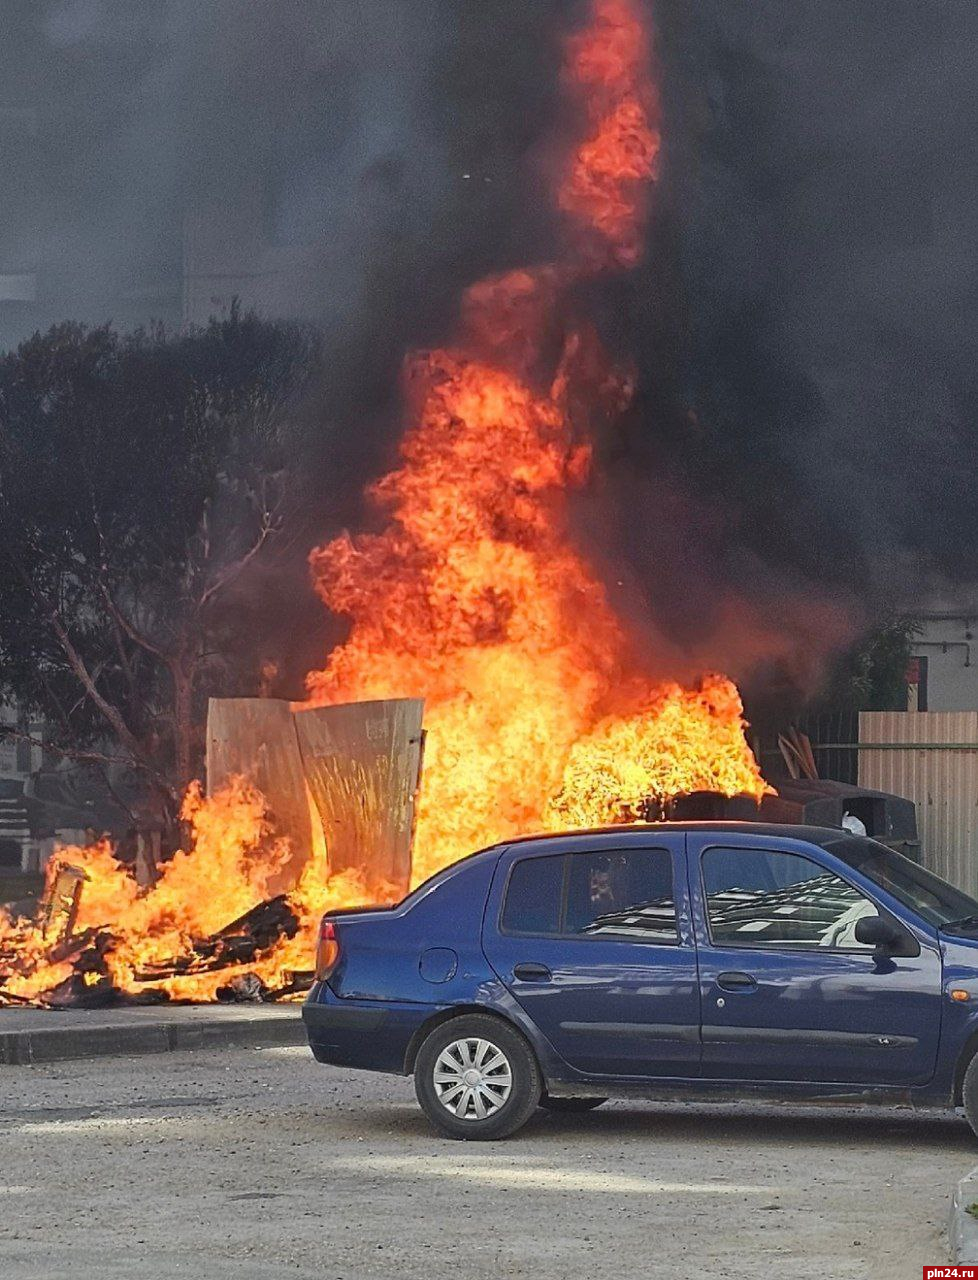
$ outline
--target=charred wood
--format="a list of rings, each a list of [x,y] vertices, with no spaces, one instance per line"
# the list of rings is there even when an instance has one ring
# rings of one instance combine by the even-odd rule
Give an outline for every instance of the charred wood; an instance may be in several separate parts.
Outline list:
[[[276,945],[281,939],[294,937],[299,927],[298,919],[284,894],[253,908],[208,938],[194,940],[189,954],[145,965],[136,975],[137,981],[149,981],[209,972],[252,962],[260,955]]]
[[[269,990],[262,980],[255,973],[249,973],[237,975],[227,984],[217,989],[216,994],[217,1000],[223,1003],[261,1003],[269,997]]]

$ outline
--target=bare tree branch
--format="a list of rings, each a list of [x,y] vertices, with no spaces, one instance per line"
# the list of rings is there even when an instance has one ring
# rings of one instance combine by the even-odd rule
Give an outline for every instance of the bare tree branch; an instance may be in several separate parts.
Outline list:
[[[63,650],[71,668],[95,705],[102,714],[120,741],[133,755],[135,759],[141,759],[143,755],[142,749],[136,737],[117,708],[104,697],[98,688],[92,675],[74,645],[66,629],[59,616],[52,612],[49,616],[50,625]]]
[[[172,659],[165,651],[151,641],[136,628],[117,605],[103,579],[100,572],[99,577],[99,592],[114,623],[134,643],[164,663],[168,662]]]
[[[120,712],[100,692],[92,675],[74,644],[56,609],[51,607],[30,577],[19,564],[14,563],[14,567],[32,595],[45,611],[49,625],[77,679],[109,725],[122,745],[131,753],[134,761],[141,761],[149,767],[140,743]]]
[[[262,513],[261,524],[257,538],[249,550],[233,564],[208,588],[202,593],[197,605],[198,610],[202,610],[219,594],[235,581],[262,549],[269,538],[277,532],[278,523],[270,510],[266,509]]]
[[[107,545],[102,522],[89,476],[89,490],[92,518],[98,537],[100,554],[97,576],[100,593],[105,601],[113,624],[112,637],[118,660],[131,692],[135,692],[136,686],[135,674],[123,638],[125,632],[114,608],[114,602],[105,580],[105,575],[107,556]]]

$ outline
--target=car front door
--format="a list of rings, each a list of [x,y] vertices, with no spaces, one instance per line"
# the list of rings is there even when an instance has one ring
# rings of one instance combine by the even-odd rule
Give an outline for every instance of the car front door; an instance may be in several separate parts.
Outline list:
[[[570,837],[539,844],[516,845],[501,856],[485,916],[483,943],[487,958],[506,987],[566,1062],[587,1074],[632,1077],[691,1077],[699,1072],[699,997],[696,956],[689,910],[683,835],[647,836],[624,833],[614,837]]]
[[[899,922],[905,936],[902,955],[880,957],[854,939],[857,918],[887,910],[849,880],[839,862],[815,846],[760,837],[689,834],[688,839],[691,895],[697,938],[702,999],[703,1075],[708,1078],[853,1083],[902,1086],[928,1082],[935,1068],[941,1013],[941,962],[935,939],[906,919]]]

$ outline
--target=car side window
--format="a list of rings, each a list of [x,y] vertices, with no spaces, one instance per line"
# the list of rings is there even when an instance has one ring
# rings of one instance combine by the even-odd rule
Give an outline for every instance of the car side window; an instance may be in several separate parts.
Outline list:
[[[666,850],[637,849],[624,851],[582,853],[570,855],[566,908],[563,930],[567,934],[621,938],[647,942],[677,943],[678,935],[671,854]]]
[[[554,935],[558,933],[562,908],[564,867],[565,859],[563,855],[522,859],[515,863],[510,874],[500,926],[505,933],[536,935]]]
[[[878,914],[875,905],[852,886],[811,859],[794,853],[756,849],[713,847],[702,853],[702,868],[710,931],[714,943],[750,947],[786,947],[873,950],[855,939],[855,923],[863,916]]]
[[[510,873],[500,924],[504,933],[535,936],[603,937],[672,944],[678,942],[678,935],[671,854],[665,849],[638,849],[526,858],[515,863]]]

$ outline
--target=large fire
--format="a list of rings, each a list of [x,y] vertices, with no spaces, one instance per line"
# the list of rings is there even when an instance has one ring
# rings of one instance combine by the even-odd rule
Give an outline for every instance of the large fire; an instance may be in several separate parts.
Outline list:
[[[210,971],[194,958],[194,946],[271,896],[270,883],[290,858],[291,848],[270,829],[263,796],[245,779],[236,779],[224,790],[206,799],[196,784],[188,791],[183,811],[191,837],[188,847],[162,866],[158,882],[144,891],[118,862],[109,843],[62,848],[47,869],[48,889],[62,866],[69,865],[85,875],[72,936],[88,940],[88,981],[116,990],[137,992],[148,987],[179,999],[210,1000],[237,976],[255,972],[271,991],[288,985],[294,973],[310,970],[318,921],[326,907],[362,902],[373,895],[388,898],[385,885],[367,885],[354,871],[331,877],[323,851],[309,858],[287,901],[298,925],[292,938],[283,937],[260,958]],[[76,951],[62,958],[57,929],[34,922],[15,922],[0,912],[0,999],[32,1000],[54,991],[77,971]],[[188,971],[172,977],[151,977],[154,966],[166,966],[177,956],[189,960]],[[99,934],[112,939],[108,948],[99,946]]]
[[[638,819],[654,801],[700,789],[760,797],[766,788],[745,739],[740,695],[727,679],[709,673],[692,689],[644,678],[603,586],[574,545],[569,526],[569,496],[588,480],[593,437],[627,405],[632,390],[629,370],[614,367],[573,298],[581,280],[633,267],[641,258],[647,200],[656,173],[659,141],[649,37],[640,0],[592,0],[589,22],[567,42],[564,76],[583,134],[564,165],[555,199],[568,228],[560,261],[509,272],[472,285],[461,301],[458,343],[450,349],[416,353],[405,364],[408,419],[397,468],[372,486],[370,497],[385,523],[378,533],[340,536],[311,557],[316,589],[330,609],[352,621],[349,638],[308,681],[314,704],[403,696],[424,697],[428,736],[414,855],[416,881],[477,848],[528,829],[556,829]],[[268,827],[262,797],[243,779],[208,801],[193,787],[185,804],[192,846],[165,865],[155,886],[142,891],[106,845],[64,851],[58,858],[87,874],[74,932],[112,933],[91,980],[138,991],[155,965],[181,955],[269,896],[269,885],[290,854]],[[311,963],[316,922],[325,908],[386,896],[386,887],[328,875],[328,851],[314,850],[288,900],[299,929],[241,967],[275,988]],[[0,915],[0,995],[34,999],[70,976],[72,969],[40,925],[15,924]],[[187,971],[152,983],[175,997],[207,999],[236,972],[226,967],[216,972]]]
[[[639,0],[593,0],[590,24],[568,43],[565,76],[584,124],[584,137],[567,161],[557,200],[569,223],[561,262],[511,272],[473,285],[462,300],[459,342],[453,349],[414,354],[405,366],[409,419],[398,468],[374,485],[370,496],[387,521],[382,533],[340,537],[312,556],[315,584],[329,608],[352,619],[351,637],[308,682],[313,701],[327,703],[405,694],[425,697],[428,741],[415,849],[416,873],[422,877],[473,849],[530,828],[557,828],[636,818],[647,801],[701,788],[761,795],[765,786],[745,741],[740,699],[729,681],[709,674],[694,691],[644,680],[603,587],[572,543],[568,528],[568,495],[587,480],[591,458],[587,440],[629,403],[629,371],[613,367],[591,326],[574,311],[573,290],[583,277],[632,267],[640,257],[645,208],[660,149],[648,41]]]

